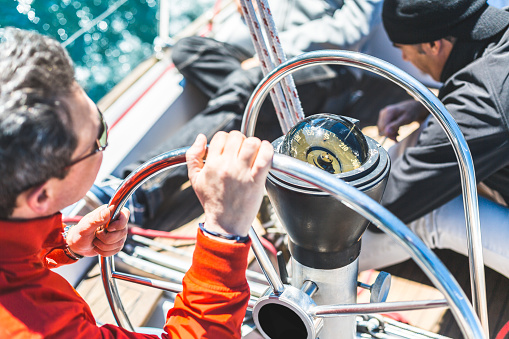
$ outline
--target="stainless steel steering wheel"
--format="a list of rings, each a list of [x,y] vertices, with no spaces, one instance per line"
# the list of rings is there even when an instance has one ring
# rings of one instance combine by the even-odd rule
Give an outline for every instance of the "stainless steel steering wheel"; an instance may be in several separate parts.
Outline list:
[[[484,338],[482,327],[464,293],[440,260],[435,256],[433,252],[398,219],[384,208],[366,195],[326,172],[295,159],[282,155],[276,154],[273,159],[272,169],[295,177],[311,184],[329,193],[337,199],[345,203],[393,237],[408,251],[438,289],[444,294],[459,325],[466,338]],[[174,292],[181,292],[182,286],[163,281],[127,274],[115,271],[112,257],[101,257],[101,270],[103,282],[109,302],[118,325],[131,330],[134,330],[123,307],[114,278],[154,287]],[[145,163],[124,180],[109,203],[115,206],[113,218],[117,217],[121,209],[136,189],[151,177],[167,169],[185,163],[185,148],[165,153]],[[253,241],[253,249],[260,264],[273,290],[279,294],[286,289],[266,254],[255,231],[251,227],[250,234]]]
[[[295,159],[283,155],[275,154],[272,165],[272,169],[304,181],[328,193],[357,212],[397,240],[413,258],[437,288],[444,294],[454,316],[465,338],[486,338],[485,331],[463,291],[443,264],[429,248],[398,219],[383,207],[366,195],[330,174]],[[456,155],[461,156],[464,167],[469,167],[471,160],[464,138],[457,136],[459,129],[438,99],[434,100],[422,94],[426,89],[414,79],[387,63],[358,53],[337,51],[322,51],[309,53],[293,59],[275,69],[260,84],[249,101],[244,120],[247,125],[247,134],[252,136],[259,108],[268,91],[283,77],[300,68],[321,63],[349,64],[366,69],[387,77],[386,73],[390,73],[390,79],[416,94],[416,98],[425,102],[425,106],[429,108],[447,130],[449,138],[454,140],[453,144],[462,149]],[[120,279],[175,292],[183,290],[180,285],[133,275],[116,272],[112,257],[100,257],[103,284],[114,316],[119,326],[133,330],[119,296],[118,290],[114,279]],[[130,174],[119,187],[109,203],[115,206],[113,219],[117,217],[121,209],[135,190],[151,177],[165,170],[185,163],[185,148],[165,153],[152,159]],[[282,294],[286,289],[264,250],[254,229],[250,229],[253,250],[268,280],[274,294]],[[314,309],[313,317],[325,317],[335,314],[323,309]],[[462,178],[468,182],[472,173],[467,169],[462,172]],[[475,223],[476,211],[466,210],[472,214]],[[401,81],[395,74],[406,79]],[[477,204],[477,195],[473,199]]]
[[[477,190],[473,160],[467,143],[457,123],[438,98],[421,83],[411,76],[393,65],[377,58],[357,52],[336,50],[323,50],[302,54],[280,65],[264,77],[252,94],[245,110],[242,125],[242,132],[247,136],[254,135],[255,126],[261,106],[270,90],[285,77],[301,69],[316,65],[333,64],[350,66],[372,72],[389,80],[404,89],[425,107],[435,117],[447,136],[454,150],[459,166],[465,215],[468,253],[473,305],[484,329],[485,336],[489,336],[488,320],[485,282]]]

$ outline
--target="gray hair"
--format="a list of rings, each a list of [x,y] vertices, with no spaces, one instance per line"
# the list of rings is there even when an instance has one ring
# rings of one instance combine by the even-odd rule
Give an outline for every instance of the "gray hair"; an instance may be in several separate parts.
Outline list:
[[[71,93],[75,83],[73,64],[67,52],[57,41],[37,33],[13,28],[0,29],[0,218],[5,219],[11,215],[16,205],[16,198],[24,191],[41,185],[51,178],[64,178],[68,171],[67,166],[77,145],[77,139],[72,126],[72,121],[69,109],[62,99]]]

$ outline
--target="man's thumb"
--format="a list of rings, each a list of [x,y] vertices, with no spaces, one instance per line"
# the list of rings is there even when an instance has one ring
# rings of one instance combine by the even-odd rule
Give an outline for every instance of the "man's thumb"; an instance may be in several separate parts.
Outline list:
[[[196,139],[192,146],[190,147],[186,153],[186,160],[187,162],[189,179],[193,182],[192,178],[193,179],[196,175],[204,166],[203,161],[207,150],[206,146],[207,140],[203,134],[199,134]]]
[[[85,216],[79,223],[80,227],[80,231],[86,233],[94,233],[98,227],[105,226],[107,225],[110,219],[110,215],[113,215],[114,206],[103,205],[99,207]]]

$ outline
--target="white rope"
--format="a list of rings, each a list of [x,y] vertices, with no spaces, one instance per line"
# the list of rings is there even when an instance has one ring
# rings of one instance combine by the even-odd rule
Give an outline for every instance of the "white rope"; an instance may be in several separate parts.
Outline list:
[[[255,49],[256,52],[260,61],[262,72],[265,77],[274,67],[274,65],[267,50],[265,42],[252,2],[249,0],[240,0],[245,20],[248,26]],[[270,95],[275,108],[280,125],[284,134],[288,132],[293,125],[292,122],[292,117],[290,113],[280,84],[278,84],[271,90]]]
[[[270,44],[270,49],[273,60],[276,67],[287,60],[286,55],[282,47],[276,25],[268,3],[267,0],[258,0],[258,5],[263,10],[259,11],[268,40]],[[286,77],[282,80],[284,93],[286,98],[290,103],[290,111],[293,111],[292,126],[305,117],[293,78],[291,75]]]

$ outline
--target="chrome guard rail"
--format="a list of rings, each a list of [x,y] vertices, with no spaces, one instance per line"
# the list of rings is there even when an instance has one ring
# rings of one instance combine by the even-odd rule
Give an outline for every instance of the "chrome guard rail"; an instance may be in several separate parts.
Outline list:
[[[377,58],[357,52],[333,50],[306,53],[287,61],[276,68],[263,79],[254,91],[245,110],[242,125],[242,132],[247,136],[254,135],[255,127],[260,108],[270,90],[285,77],[300,69],[315,65],[332,64],[352,66],[370,71],[391,81],[406,90],[417,100],[423,104],[438,121],[442,127],[454,149],[459,165],[465,214],[469,262],[473,304],[483,326],[486,336],[489,336],[484,267],[482,252],[481,234],[474,164],[467,143],[457,124],[440,100],[417,80],[393,65]]]
[[[305,181],[327,192],[372,222],[385,232],[394,237],[406,250],[440,291],[444,294],[459,325],[466,338],[485,338],[481,325],[465,295],[452,276],[443,264],[430,249],[397,218],[371,198],[328,173],[298,160],[275,153],[272,164],[272,169],[287,174]],[[151,177],[172,167],[185,163],[186,148],[165,153],[148,161],[133,172],[125,179],[111,199],[110,204],[116,206],[112,218],[117,218],[121,209],[135,190]],[[122,278],[122,274],[114,271],[113,257],[100,257],[103,284],[114,316],[119,326],[134,330],[121,303],[117,287],[114,278]],[[157,287],[157,281],[148,283],[145,278],[130,275],[126,280],[144,285]],[[263,271],[269,271],[275,270],[271,263],[260,261]],[[253,248],[260,240],[252,227],[250,234],[253,241]],[[263,248],[255,249],[255,253],[263,252],[266,257]],[[272,279],[273,275],[267,275],[268,279]],[[278,283],[271,282],[273,288]]]

